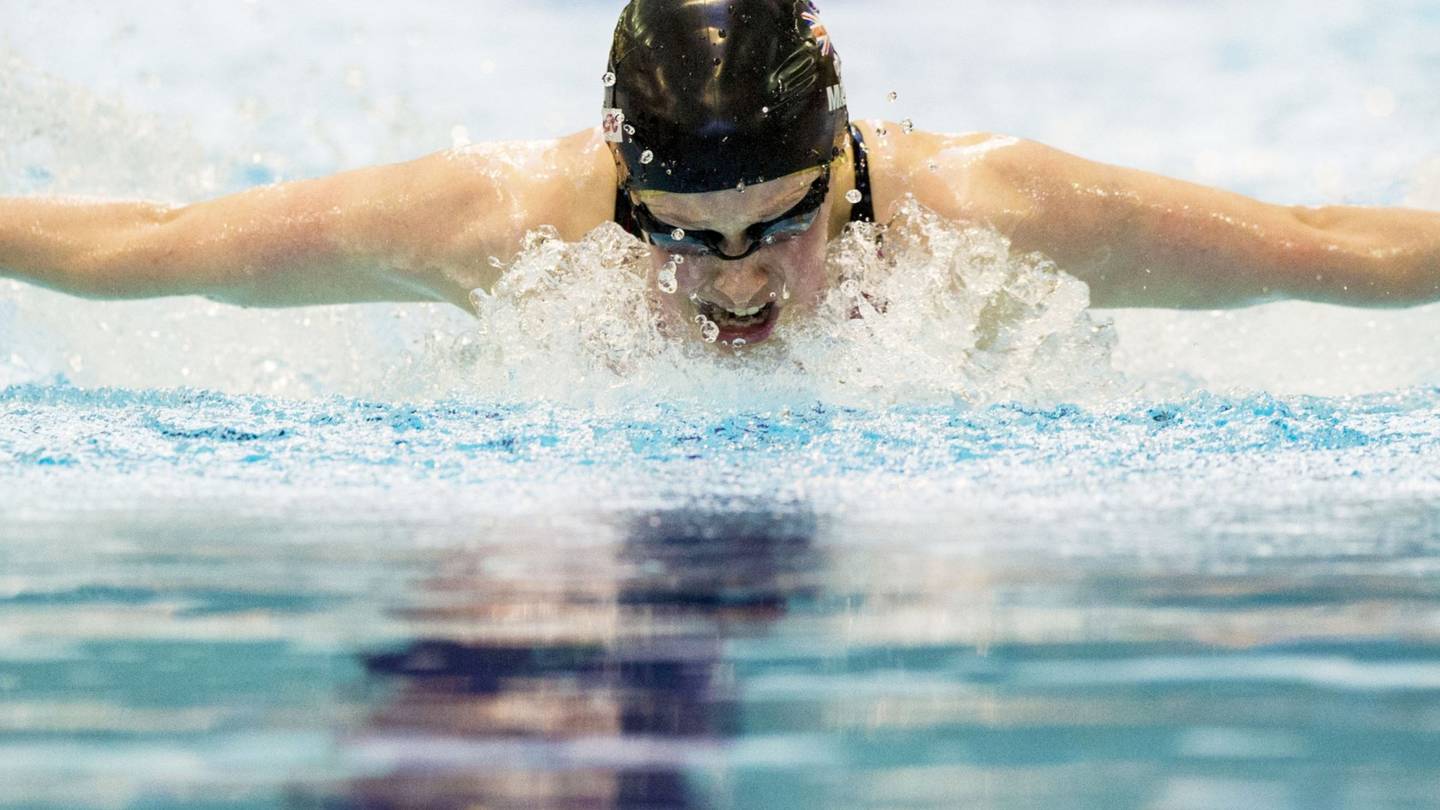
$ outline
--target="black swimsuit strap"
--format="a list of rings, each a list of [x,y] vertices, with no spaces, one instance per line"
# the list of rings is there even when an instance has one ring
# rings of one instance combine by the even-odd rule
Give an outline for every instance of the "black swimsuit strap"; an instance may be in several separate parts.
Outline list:
[[[647,238],[640,228],[634,212],[630,197],[623,187],[617,188],[614,211],[614,221],[619,224],[623,229],[643,242],[648,242]]]
[[[856,125],[851,124],[849,128],[855,160],[855,188],[861,193],[861,201],[851,205],[850,222],[874,222],[875,218],[867,151],[862,134]]]

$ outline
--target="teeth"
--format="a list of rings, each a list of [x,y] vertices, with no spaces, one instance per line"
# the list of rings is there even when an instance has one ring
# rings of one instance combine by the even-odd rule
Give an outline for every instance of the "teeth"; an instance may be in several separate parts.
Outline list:
[[[739,317],[748,317],[759,313],[764,307],[757,306],[752,308],[736,310],[726,309],[725,311],[734,316]]]

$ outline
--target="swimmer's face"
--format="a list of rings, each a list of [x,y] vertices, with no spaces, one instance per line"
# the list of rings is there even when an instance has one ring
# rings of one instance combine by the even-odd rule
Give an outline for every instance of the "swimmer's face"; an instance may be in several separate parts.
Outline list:
[[[691,252],[679,253],[651,244],[654,283],[676,255],[684,258],[675,268],[675,293],[662,294],[667,319],[701,336],[700,315],[719,326],[718,342],[731,346],[753,344],[768,338],[786,308],[813,306],[824,286],[829,199],[819,206],[809,228],[779,227],[747,257],[733,261]],[[643,204],[653,220],[690,232],[710,232],[719,239],[719,247],[726,255],[742,255],[754,246],[752,226],[785,216],[809,195],[823,171],[817,167],[744,189],[691,194],[636,192],[636,201]]]

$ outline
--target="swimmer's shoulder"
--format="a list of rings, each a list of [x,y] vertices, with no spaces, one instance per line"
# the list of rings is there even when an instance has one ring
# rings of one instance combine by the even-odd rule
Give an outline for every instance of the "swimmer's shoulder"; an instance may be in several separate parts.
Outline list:
[[[425,159],[437,170],[446,172],[454,184],[482,210],[494,204],[503,209],[513,227],[529,230],[546,224],[557,228],[565,240],[578,240],[601,223],[612,219],[616,184],[616,168],[598,127],[555,139],[474,143],[450,149]]]
[[[889,219],[910,195],[923,206],[952,220],[989,225],[1007,233],[1029,214],[1029,198],[1024,192],[1024,177],[1038,144],[1008,135],[986,131],[943,133],[914,130],[907,132],[900,123],[867,120],[861,124],[869,150],[876,209],[882,220]]]
[[[520,250],[525,234],[547,225],[555,227],[564,239],[575,242],[613,215],[616,170],[597,128],[558,139],[491,142],[460,145],[404,163],[358,171],[344,180],[349,195],[382,215],[368,218],[364,234],[369,242],[384,246],[385,266],[406,285],[427,289],[430,294],[466,307],[471,289],[492,287],[498,277],[494,266],[510,261]]]

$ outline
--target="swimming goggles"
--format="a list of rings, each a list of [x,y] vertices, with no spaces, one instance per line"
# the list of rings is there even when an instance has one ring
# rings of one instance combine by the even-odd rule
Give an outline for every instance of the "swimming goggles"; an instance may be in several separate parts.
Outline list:
[[[665,251],[678,254],[713,256],[725,261],[737,261],[748,257],[764,247],[800,236],[813,226],[829,188],[830,166],[825,164],[821,173],[812,183],[806,195],[790,209],[775,218],[751,225],[744,232],[750,244],[743,253],[728,255],[721,249],[726,237],[718,232],[709,230],[687,230],[665,223],[654,216],[642,202],[633,204],[636,223],[651,243]]]

